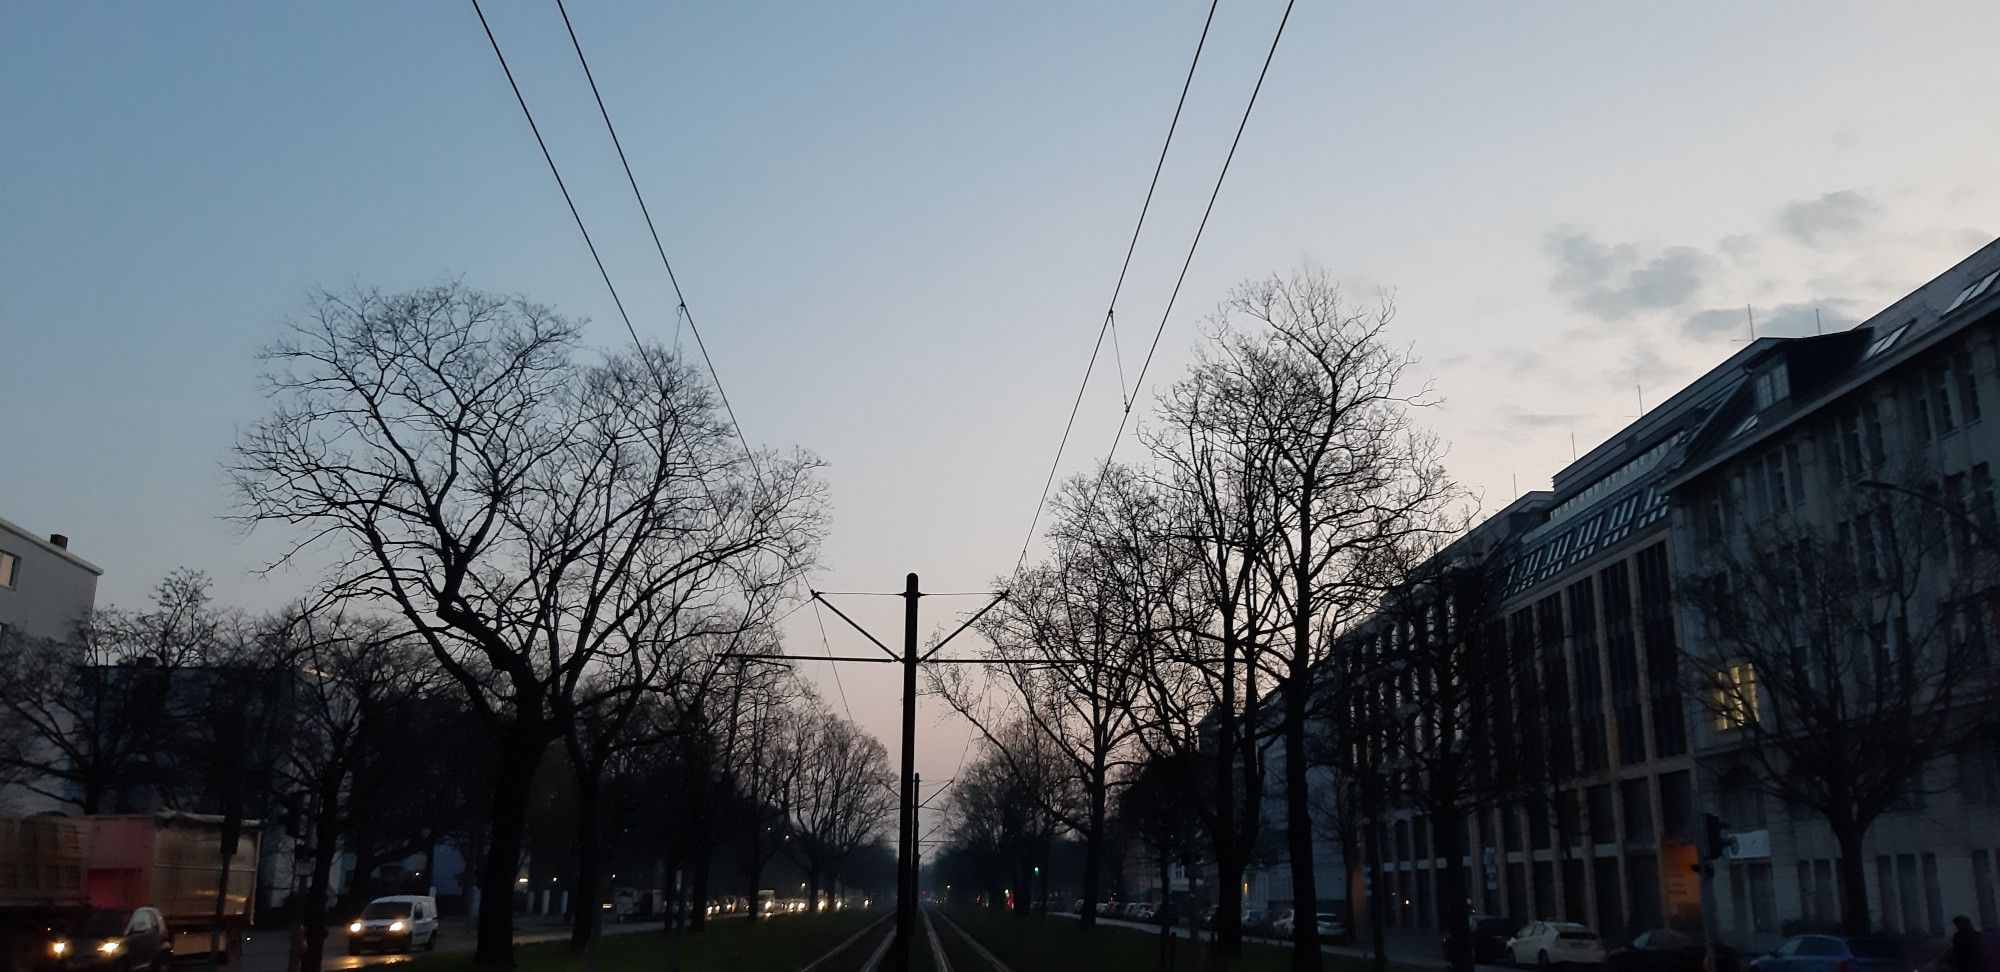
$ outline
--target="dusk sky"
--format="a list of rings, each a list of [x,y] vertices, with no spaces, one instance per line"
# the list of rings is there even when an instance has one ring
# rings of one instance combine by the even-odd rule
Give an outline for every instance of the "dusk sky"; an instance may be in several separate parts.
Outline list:
[[[1180,375],[1206,316],[1234,282],[1312,262],[1362,299],[1393,290],[1396,340],[1412,344],[1443,405],[1422,414],[1451,445],[1450,470],[1495,509],[1594,444],[1730,352],[1752,308],[1762,335],[1851,326],[2000,233],[1998,4],[1716,3],[1662,5],[1521,3],[1435,8],[1299,3],[1136,407]],[[576,4],[572,16],[721,377],[749,440],[824,456],[834,510],[820,588],[889,591],[915,570],[930,590],[981,591],[1015,564],[1207,8],[1199,3]],[[454,3],[48,5],[14,6],[0,35],[0,402],[0,515],[38,533],[68,533],[75,552],[105,568],[97,603],[135,606],[176,565],[207,570],[225,601],[256,611],[278,607],[312,581],[309,571],[257,575],[285,538],[237,527],[223,467],[236,432],[268,411],[255,355],[316,286],[406,288],[448,280],[531,297],[592,321],[592,342],[614,350],[629,342],[468,4]],[[495,1],[487,12],[643,337],[674,341],[674,302],[552,3]],[[1127,382],[1142,358],[1284,4],[1276,0],[1222,2],[1117,318]],[[896,673],[886,666],[821,678],[828,699],[894,746]],[[1102,458],[1118,421],[1117,371],[1095,376],[1063,472]],[[964,724],[927,710],[917,765],[933,781],[952,775],[968,738]],[[901,624],[897,602],[871,598],[852,610],[887,640]],[[786,625],[794,653],[824,652],[810,609]],[[937,625],[976,601],[928,603]],[[836,654],[863,647],[827,617]]]

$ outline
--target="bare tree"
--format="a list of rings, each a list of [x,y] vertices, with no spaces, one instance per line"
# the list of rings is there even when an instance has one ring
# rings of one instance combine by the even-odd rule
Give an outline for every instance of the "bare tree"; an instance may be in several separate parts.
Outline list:
[[[1927,768],[1962,744],[1975,712],[1990,711],[1989,684],[1977,675],[1986,663],[1983,595],[1995,582],[1992,554],[1925,497],[1931,475],[1913,468],[1895,479],[1908,488],[1859,492],[1827,503],[1826,516],[1781,513],[1767,518],[1730,508],[1728,524],[1711,522],[1676,591],[1696,626],[1686,657],[1712,729],[1746,769],[1738,778],[1760,792],[1822,815],[1837,845],[1842,924],[1856,934],[1870,927],[1862,844],[1875,820],[1928,788]]]
[[[338,552],[334,592],[381,603],[411,625],[490,729],[495,749],[492,818],[482,873],[476,964],[485,969],[512,965],[512,899],[528,794],[544,752],[580,716],[623,688],[592,679],[606,657],[625,651],[631,616],[698,570],[810,560],[823,524],[822,492],[811,457],[745,456],[718,415],[713,391],[671,353],[655,348],[587,363],[580,359],[580,325],[540,305],[446,285],[395,295],[371,291],[321,295],[266,354],[277,410],[240,436],[234,475],[249,521],[301,527],[302,537],[287,559],[319,543]]]
[[[1092,928],[1101,894],[1109,812],[1115,790],[1137,747],[1146,653],[1157,639],[1155,603],[1144,589],[1127,585],[1136,566],[1117,557],[1120,547],[1103,536],[1125,523],[1121,504],[1133,497],[1130,471],[1110,466],[1099,475],[1127,480],[1106,488],[1091,478],[1065,484],[1050,537],[1052,556],[1046,563],[1019,571],[1006,585],[1009,596],[977,624],[987,641],[988,677],[978,680],[957,666],[933,672],[933,683],[947,702],[973,722],[1002,759],[1012,759],[999,734],[1005,728],[1017,728],[1036,751],[1058,755],[1086,801],[1073,814],[1067,789],[1042,796],[1045,810],[1060,817],[1064,826],[1082,837],[1085,848],[1082,924]]]
[[[325,950],[332,872],[341,852],[354,776],[439,675],[426,649],[382,619],[353,616],[334,608],[302,608],[278,619],[266,644],[269,664],[295,669],[299,673],[294,736],[278,767],[284,786],[297,800],[301,841],[308,863],[307,884],[299,913],[304,945],[295,968],[302,972],[321,969]]]
[[[172,729],[171,690],[177,672],[211,653],[233,623],[231,614],[214,603],[206,575],[183,568],[168,575],[156,586],[150,610],[107,609],[80,621],[77,636],[65,639],[19,638],[0,658],[0,767],[22,788],[87,814],[114,812],[156,794],[163,783],[161,760]]]
[[[1295,909],[1310,912],[1317,907],[1310,789],[1309,725],[1321,694],[1314,684],[1338,634],[1370,612],[1381,592],[1396,582],[1377,551],[1406,538],[1440,533],[1450,528],[1443,515],[1458,496],[1439,465],[1437,441],[1411,423],[1411,411],[1428,403],[1427,390],[1404,387],[1410,355],[1384,341],[1393,310],[1386,301],[1374,311],[1352,310],[1326,274],[1308,270],[1242,285],[1223,303],[1209,347],[1162,407],[1165,429],[1154,438],[1192,509],[1205,588],[1219,595],[1216,612],[1195,630],[1222,635],[1226,668],[1240,658],[1251,676],[1276,691],[1278,705],[1272,715],[1281,744],[1286,841]],[[1294,968],[1317,969],[1320,956],[1314,923],[1300,922],[1295,932]]]
[[[798,721],[795,731],[797,741],[792,750],[798,765],[782,796],[792,828],[790,839],[783,842],[786,853],[804,870],[811,900],[817,901],[822,890],[836,885],[851,854],[877,837],[884,822],[896,811],[895,783],[885,746],[854,724],[826,711],[815,712]]]

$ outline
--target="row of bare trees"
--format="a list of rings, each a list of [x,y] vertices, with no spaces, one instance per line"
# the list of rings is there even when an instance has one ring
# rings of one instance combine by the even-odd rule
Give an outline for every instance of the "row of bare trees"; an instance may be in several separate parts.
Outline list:
[[[793,858],[815,884],[836,882],[856,850],[875,840],[889,803],[882,746],[817,702],[788,668],[741,656],[775,653],[777,616],[815,562],[827,512],[819,460],[804,452],[747,451],[709,383],[667,348],[598,353],[583,344],[583,324],[540,304],[448,284],[407,292],[319,293],[266,352],[272,411],[241,433],[230,468],[245,525],[278,532],[290,545],[272,567],[326,568],[310,600],[269,619],[215,609],[200,577],[176,574],[151,612],[106,611],[79,637],[8,655],[0,686],[6,718],[31,730],[6,733],[0,765],[86,813],[107,809],[141,787],[156,790],[155,806],[244,810],[264,801],[297,808],[311,875],[305,897],[306,969],[319,968],[332,868],[351,853],[363,883],[371,866],[451,838],[477,866],[477,966],[511,966],[517,878],[527,851],[564,859],[576,895],[572,947],[593,941],[612,860],[631,861],[637,831],[674,835],[637,853],[694,876],[681,895],[704,901],[714,857],[725,858],[755,901],[759,872],[779,852]],[[249,672],[280,679],[286,706],[224,705],[215,687]],[[568,847],[550,851],[533,824],[560,809]],[[190,721],[177,700],[209,698],[217,717]],[[207,739],[175,742],[189,723],[214,727]],[[245,713],[285,717],[284,726],[244,726]]]
[[[939,678],[942,694],[981,728],[1002,766],[1047,751],[1067,785],[1023,790],[1085,844],[1084,922],[1100,898],[1107,820],[1121,787],[1143,778],[1188,797],[1221,898],[1214,925],[1225,953],[1240,949],[1243,873],[1276,819],[1296,902],[1309,911],[1320,898],[1313,867],[1314,732],[1329,698],[1323,686],[1337,639],[1402,579],[1403,551],[1454,531],[1459,492],[1441,471],[1439,445],[1412,420],[1431,398],[1408,380],[1409,354],[1387,338],[1392,306],[1355,307],[1322,273],[1311,270],[1242,285],[1223,304],[1191,370],[1165,394],[1156,419],[1141,432],[1150,456],[1133,465],[1111,465],[1066,484],[1057,498],[1046,559],[1006,580],[1012,599],[982,623],[994,676]],[[1298,968],[1317,967],[1319,948],[1312,921],[1296,927]]]
[[[957,793],[961,846],[999,854],[1011,832],[1016,859],[1047,856],[1022,808],[1082,844],[1082,922],[1093,923],[1115,819],[1142,821],[1160,835],[1185,811],[1201,838],[1185,857],[1215,874],[1215,933],[1224,956],[1239,949],[1244,870],[1255,861],[1283,860],[1301,913],[1332,896],[1314,881],[1315,832],[1384,889],[1382,822],[1413,814],[1435,858],[1466,860],[1469,822],[1495,809],[1573,829],[1582,812],[1576,753],[1588,728],[1572,717],[1571,668],[1603,649],[1574,630],[1596,605],[1508,604],[1519,536],[1506,521],[1471,529],[1460,491],[1442,471],[1440,445],[1413,420],[1431,398],[1405,380],[1411,358],[1388,338],[1391,307],[1355,310],[1323,275],[1309,271],[1240,286],[1222,306],[1190,372],[1170,389],[1142,436],[1148,455],[1068,481],[1057,496],[1044,559],[1003,580],[1013,597],[983,620],[988,674],[940,673],[934,687],[981,730],[989,753],[979,772],[1013,779]],[[1743,785],[1825,820],[1840,847],[1845,923],[1867,927],[1861,844],[1872,822],[1930,790],[1957,784],[1939,763],[1990,727],[1995,517],[1922,461],[1893,475],[1878,461],[1875,478],[1782,517],[1751,517],[1738,497],[1728,529],[1645,565],[1664,596],[1644,606],[1649,678],[1673,683],[1651,694],[1697,717],[1703,790]],[[1460,867],[1438,870],[1438,921],[1465,928],[1471,895]],[[1295,968],[1319,966],[1314,923],[1301,920],[1294,933]],[[1141,785],[1179,797],[1169,808],[1120,795]],[[1371,906],[1379,964],[1384,911]],[[1182,842],[1148,838],[1165,859]],[[1639,602],[1603,605],[1619,618]],[[1565,854],[1583,835],[1558,834]]]

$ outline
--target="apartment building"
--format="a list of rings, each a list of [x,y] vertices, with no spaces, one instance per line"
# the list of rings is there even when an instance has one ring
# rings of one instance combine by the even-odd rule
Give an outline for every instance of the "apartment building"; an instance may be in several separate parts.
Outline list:
[[[1752,536],[1819,537],[1832,558],[1872,574],[1881,559],[1909,557],[1892,591],[1886,569],[1874,590],[1883,618],[1855,620],[1837,665],[1844,692],[1888,691],[1869,682],[1872,666],[1903,652],[1954,676],[1952,732],[1962,743],[1926,767],[1868,832],[1863,852],[1867,899],[1877,928],[1908,934],[1942,936],[1954,915],[1966,914],[1987,929],[2000,928],[2000,703],[1994,692],[2000,657],[1988,640],[1995,624],[1991,552],[1996,513],[1993,478],[2000,468],[2000,384],[1996,384],[1995,324],[2000,324],[2000,241],[1996,241],[1850,331],[1769,344],[1742,362],[1742,378],[1666,485],[1673,497],[1675,558],[1694,572],[1726,559]],[[1773,945],[1790,929],[1831,924],[1839,917],[1838,845],[1822,814],[1759,787],[1753,721],[1794,719],[1772,695],[1772,673],[1710,651],[1699,657],[1717,670],[1690,672],[1694,684],[1711,677],[1723,702],[1695,708],[1693,744],[1702,766],[1703,803],[1727,821],[1736,837],[1716,877],[1716,921],[1727,938],[1755,947]],[[1696,606],[1682,605],[1681,624],[1692,631],[1704,622]],[[1899,528],[1892,510],[1919,510]],[[1807,572],[1778,562],[1780,573]]]
[[[1703,687],[1722,672],[1693,671],[1703,629],[1675,588],[1709,545],[1735,528],[1726,517],[1787,511],[1845,537],[1837,502],[1901,455],[1936,475],[1908,486],[1965,513],[1968,533],[2000,522],[1994,503],[1996,354],[1992,325],[2000,305],[2000,241],[1851,330],[1809,338],[1758,338],[1553,477],[1552,490],[1525,495],[1481,528],[1504,562],[1502,591],[1485,610],[1489,641],[1512,660],[1521,676],[1502,679],[1485,730],[1504,742],[1494,750],[1494,802],[1470,815],[1461,860],[1441,860],[1430,822],[1408,809],[1372,820],[1387,892],[1376,896],[1360,862],[1342,862],[1350,893],[1385,903],[1390,926],[1437,928],[1439,871],[1461,866],[1474,912],[1580,921],[1615,939],[1666,924],[1693,925],[1702,912],[1697,833],[1702,812],[1717,812],[1731,824],[1729,854],[1716,869],[1712,922],[1725,939],[1750,947],[1773,946],[1788,930],[1831,923],[1837,916],[1833,840],[1825,824],[1796,806],[1777,807],[1744,777],[1743,741],[1721,725]],[[1869,834],[1868,894],[1878,928],[1915,934],[1941,934],[1954,913],[2000,928],[2000,729],[1976,729],[1970,742],[1935,767]],[[1942,605],[1959,637],[1984,641],[2000,620],[1991,595]],[[1976,723],[2000,723],[1989,686],[1967,708]],[[1338,848],[1326,846],[1321,860],[1341,860]],[[1364,626],[1357,638],[1387,636]]]
[[[68,550],[68,538],[59,534],[43,537],[0,517],[0,648],[8,637],[67,638],[92,611],[101,569]]]

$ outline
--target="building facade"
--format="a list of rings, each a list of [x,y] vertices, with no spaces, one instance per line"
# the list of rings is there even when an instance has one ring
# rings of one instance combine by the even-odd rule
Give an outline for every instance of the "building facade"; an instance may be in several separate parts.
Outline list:
[[[100,569],[68,550],[68,538],[58,534],[44,538],[0,517],[0,648],[9,637],[69,638],[93,610]]]
[[[2000,302],[2000,240],[1853,329],[1817,337],[1757,339],[1554,476],[1550,491],[1526,494],[1481,528],[1501,552],[1500,592],[1476,620],[1512,674],[1495,682],[1482,730],[1503,741],[1492,753],[1491,802],[1470,812],[1458,861],[1441,858],[1432,823],[1414,809],[1388,810],[1367,821],[1382,861],[1382,894],[1365,866],[1328,842],[1317,853],[1348,875],[1322,892],[1380,903],[1390,927],[1437,928],[1441,870],[1459,866],[1475,914],[1583,922],[1615,941],[1657,926],[1698,927],[1704,914],[1699,833],[1704,812],[1727,820],[1731,841],[1713,873],[1707,919],[1724,940],[1749,948],[1770,947],[1798,929],[1829,925],[1838,917],[1834,839],[1825,822],[1746,783],[1743,733],[1730,731],[1708,686],[1731,671],[1711,671],[1706,629],[1680,587],[1721,540],[1743,534],[1743,518],[1783,515],[1818,524],[1845,545],[1865,542],[1845,500],[1866,483],[1881,489],[1893,455],[1929,473],[1901,485],[1964,520],[1965,544],[1983,538],[2000,552],[1993,474],[1999,470],[2000,346],[1993,333]],[[1967,741],[1923,771],[1922,780],[1874,825],[1866,841],[1867,894],[1878,929],[1909,934],[1942,935],[1956,913],[2000,929],[2000,713],[1992,693],[2000,652],[1994,652],[1958,696]],[[2000,621],[1994,594],[1984,591],[1928,605],[1929,624],[1983,646]],[[1279,861],[1263,884],[1282,894],[1286,864]],[[1363,625],[1359,639],[1395,636]]]
[[[1773,558],[1769,542],[1749,555],[1724,554],[1752,537],[1777,537],[1823,549],[1879,607],[1854,619],[1831,664],[1845,692],[1905,692],[1926,706],[1944,697],[1926,690],[1927,674],[1874,684],[1875,666],[1900,654],[1952,677],[1948,732],[1956,744],[1923,767],[1867,832],[1861,853],[1871,920],[1880,931],[1931,936],[1947,934],[1952,916],[1964,914],[1986,929],[2000,928],[2000,701],[1994,694],[2000,656],[1994,649],[1994,473],[2000,470],[2000,382],[1996,382],[1996,324],[2000,324],[2000,242],[1994,243],[1850,331],[1782,342],[1747,360],[1741,382],[1672,480],[1677,558],[1693,572],[1715,563],[1760,564],[1809,582],[1816,570]],[[1756,783],[1765,762],[1754,722],[1810,721],[1782,696],[1799,692],[1783,672],[1758,671],[1751,661],[1711,651],[1691,660],[1693,684],[1712,679],[1718,699],[1696,709],[1694,743],[1703,768],[1704,803],[1736,836],[1715,877],[1715,922],[1729,939],[1755,947],[1772,946],[1790,930],[1831,925],[1840,918],[1839,847],[1823,814]],[[1697,605],[1682,606],[1682,624],[1692,630],[1705,622]],[[1767,664],[1791,656],[1752,651]],[[1770,639],[1788,637],[1773,623]]]

